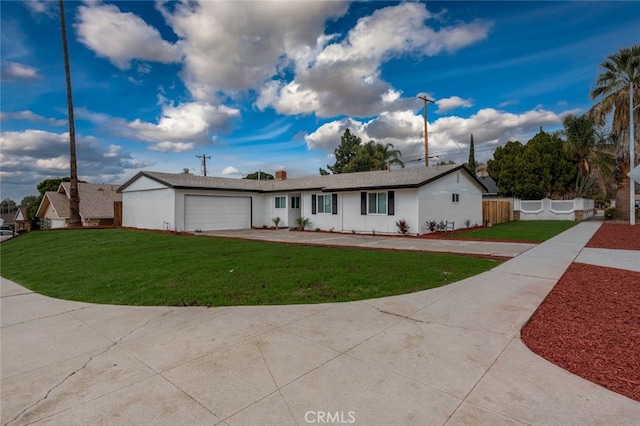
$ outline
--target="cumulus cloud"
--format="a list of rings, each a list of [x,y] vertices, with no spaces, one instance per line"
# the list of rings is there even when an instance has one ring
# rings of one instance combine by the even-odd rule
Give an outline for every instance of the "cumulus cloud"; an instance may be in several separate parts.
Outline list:
[[[179,47],[164,40],[157,29],[149,25],[141,18],[131,12],[123,13],[117,6],[97,3],[88,3],[78,7],[76,29],[79,41],[98,55],[109,59],[114,65],[122,70],[129,69],[133,60],[153,61],[164,63],[180,62],[181,56]]]
[[[185,56],[183,75],[186,85],[197,100],[209,100],[218,91],[239,91],[257,87],[266,80],[279,73],[289,61],[306,55],[317,47],[319,34],[323,34],[326,19],[339,16],[347,11],[347,3],[340,1],[323,1],[301,2],[279,1],[243,2],[225,2],[205,1],[201,2],[161,3],[159,8],[174,31],[181,39],[181,47]]]
[[[231,175],[240,175],[240,173],[238,169],[232,166],[228,166],[222,170],[222,175],[226,175],[224,176]]]
[[[184,152],[193,149],[194,145],[193,143],[173,142],[164,141],[151,146],[149,149],[153,151],[162,152]]]
[[[204,143],[211,140],[211,133],[229,130],[230,121],[240,116],[239,111],[223,105],[215,106],[201,102],[190,102],[177,105],[163,105],[162,114],[157,124],[142,121],[137,119],[127,124],[129,132],[138,139],[150,142],[175,142],[186,141]]]
[[[30,10],[35,13],[40,13],[48,15],[53,15],[58,6],[57,2],[54,2],[50,0],[25,0],[23,4]]]
[[[36,188],[37,183],[48,177],[64,176],[69,174],[69,133],[55,133],[29,129],[24,131],[0,133],[0,142],[2,149],[0,156],[0,167],[2,171],[2,180],[3,192],[8,188],[13,188],[14,192],[25,194],[37,193]],[[135,159],[130,153],[115,145],[104,146],[99,139],[89,136],[79,136],[76,141],[78,169],[79,177],[84,180],[99,182],[119,182],[123,174],[130,170],[136,170],[152,164]]]
[[[1,81],[8,82],[23,80],[29,81],[30,80],[36,80],[43,79],[36,68],[30,66],[15,62],[11,62],[7,61],[2,63],[0,70],[0,77]]]
[[[279,113],[290,114],[315,114],[322,117],[345,115],[356,117],[369,117],[387,111],[401,111],[409,108],[411,100],[403,98],[401,93],[384,80],[381,71],[382,65],[390,59],[404,55],[431,56],[444,52],[453,53],[460,49],[486,38],[493,23],[478,20],[470,23],[459,23],[436,30],[426,24],[434,17],[422,3],[403,3],[399,5],[379,9],[369,16],[361,18],[342,41],[329,43],[330,39],[324,39],[328,44],[314,56],[307,56],[296,60],[295,78],[288,82],[274,80],[264,85],[255,106],[261,109],[271,106]]]
[[[485,145],[484,151],[490,156],[493,148],[510,140],[518,140],[524,142],[541,127],[547,128],[561,125],[562,117],[572,111],[566,111],[560,114],[542,109],[536,109],[519,114],[515,114],[489,108],[480,110],[475,114],[467,118],[453,116],[440,118],[428,124],[430,155],[438,155],[443,159],[464,162],[468,153],[469,136],[473,133],[476,149]],[[372,140],[383,144],[390,143],[402,152],[405,159],[416,159],[423,156],[423,117],[410,110],[390,113],[385,113],[367,122],[348,119],[337,120],[324,124],[311,134],[304,137],[309,149],[331,152],[338,146],[344,130],[348,128],[365,142]]]
[[[452,96],[452,97],[440,99],[434,102],[438,107],[437,113],[442,113],[454,109],[461,107],[468,108],[473,106],[473,102],[468,99],[463,99],[457,96]]]
[[[13,112],[0,112],[0,121],[23,120],[46,123],[52,125],[56,126],[60,126],[68,124],[68,121],[65,119],[57,119],[44,117],[34,113],[28,110]]]

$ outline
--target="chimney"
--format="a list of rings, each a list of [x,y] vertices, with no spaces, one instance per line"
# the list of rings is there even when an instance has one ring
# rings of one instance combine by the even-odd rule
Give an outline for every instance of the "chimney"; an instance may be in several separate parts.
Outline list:
[[[286,170],[282,169],[280,169],[276,171],[275,180],[282,181],[280,180],[285,180],[287,179],[287,175]]]

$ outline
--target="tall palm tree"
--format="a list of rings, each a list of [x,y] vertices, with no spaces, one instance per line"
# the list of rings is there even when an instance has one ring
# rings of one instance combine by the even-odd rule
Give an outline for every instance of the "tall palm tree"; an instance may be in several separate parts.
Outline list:
[[[597,123],[604,124],[608,116],[613,112],[612,125],[612,132],[616,135],[617,141],[616,151],[617,161],[616,179],[618,183],[618,189],[616,195],[616,215],[618,219],[629,220],[630,210],[624,207],[629,206],[630,186],[630,178],[626,175],[629,171],[629,146],[630,132],[629,123],[630,113],[629,109],[630,91],[630,85],[633,86],[633,100],[635,105],[640,105],[640,43],[628,48],[622,48],[617,53],[610,55],[601,65],[602,73],[598,76],[595,89],[591,91],[590,95],[593,100],[599,99],[598,103],[592,107],[591,111]],[[636,157],[633,163],[637,162],[640,133],[640,109],[635,109],[634,114],[634,142]]]
[[[68,50],[67,44],[66,29],[63,0],[59,0],[59,4],[61,28],[65,71],[68,109],[69,123],[70,147],[70,217],[69,226],[81,226],[81,220],[79,210],[79,202],[78,185],[76,152],[75,131],[72,96],[71,81]]]

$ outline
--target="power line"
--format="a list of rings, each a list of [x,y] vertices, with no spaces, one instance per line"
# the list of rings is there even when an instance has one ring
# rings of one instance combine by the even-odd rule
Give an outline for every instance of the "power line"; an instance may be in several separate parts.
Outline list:
[[[211,157],[204,154],[202,155],[196,155],[197,158],[201,159],[202,169],[203,175],[206,176],[207,176],[206,162],[207,159],[211,159]]]

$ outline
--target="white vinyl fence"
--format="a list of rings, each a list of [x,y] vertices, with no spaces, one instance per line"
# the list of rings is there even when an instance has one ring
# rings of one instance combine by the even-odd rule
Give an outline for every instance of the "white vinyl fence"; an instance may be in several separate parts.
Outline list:
[[[547,198],[540,200],[524,200],[514,199],[514,220],[563,220],[582,221],[594,216],[595,211],[594,206],[594,201],[589,199],[579,198],[571,200],[553,200]]]

